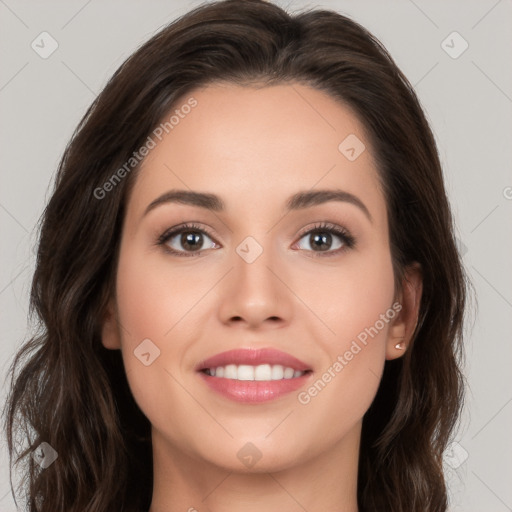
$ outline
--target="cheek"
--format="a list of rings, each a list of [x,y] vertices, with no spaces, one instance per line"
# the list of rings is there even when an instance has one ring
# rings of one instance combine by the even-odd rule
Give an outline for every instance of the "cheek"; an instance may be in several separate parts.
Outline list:
[[[376,251],[368,256],[354,258],[351,263],[330,274],[324,281],[323,294],[312,292],[315,297],[310,297],[320,315],[321,319],[331,330],[330,334],[321,338],[319,344],[328,357],[328,363],[318,372],[316,381],[299,397],[299,402],[308,408],[313,416],[323,417],[328,413],[339,425],[347,423],[347,427],[353,422],[362,417],[370,405],[377,391],[385,362],[386,342],[390,325],[397,312],[393,309],[394,289],[394,281],[392,264],[389,252],[383,247],[382,251]]]
[[[174,334],[173,328],[186,314],[194,302],[193,289],[185,286],[171,275],[162,274],[162,268],[147,262],[151,259],[142,252],[134,249],[122,251],[118,265],[116,293],[120,325],[122,356],[129,385],[135,400],[141,409],[152,421],[161,414],[167,417],[172,417],[172,411],[162,411],[166,403],[178,403],[183,394],[175,383],[173,376],[180,380],[180,375],[174,375],[176,369],[168,364],[169,361],[180,361],[185,347]]]
[[[323,341],[323,349],[329,355],[327,364],[320,369],[312,383],[298,394],[297,399],[303,409],[304,427],[312,437],[320,430],[324,430],[325,436],[321,443],[327,448],[329,444],[343,438],[363,417],[372,403],[379,387],[385,362],[386,343],[390,322],[394,316],[394,311],[386,297],[382,296],[380,300],[373,300],[371,304],[363,302],[356,304],[352,303],[351,309],[345,311],[344,320],[332,324],[337,332],[333,342]]]
[[[199,280],[192,275],[185,276],[166,261],[165,256],[156,258],[150,256],[142,251],[132,250],[121,254],[118,267],[117,280],[117,291],[119,315],[126,328],[124,334],[126,341],[130,343],[139,343],[145,338],[150,338],[162,342],[169,339],[170,333],[176,324],[184,317],[197,301],[198,288],[202,288]]]
[[[306,269],[300,269],[298,274],[305,277],[300,277],[296,289],[299,295],[320,320],[330,330],[324,329],[326,335],[319,338],[326,341],[330,353],[341,350],[362,332],[373,325],[392,306],[394,295],[394,278],[391,256],[386,244],[376,245],[371,250],[365,249],[358,252],[347,253],[347,257],[332,265],[318,265],[314,272],[314,280]]]

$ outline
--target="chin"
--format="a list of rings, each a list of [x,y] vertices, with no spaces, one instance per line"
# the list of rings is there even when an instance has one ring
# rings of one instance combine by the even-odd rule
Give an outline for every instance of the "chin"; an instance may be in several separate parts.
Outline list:
[[[250,474],[277,472],[289,469],[298,463],[297,457],[300,456],[296,446],[276,446],[268,440],[249,439],[245,436],[244,440],[234,440],[227,445],[222,447],[218,447],[215,453],[209,451],[204,458],[210,463],[227,471]],[[299,438],[290,436],[290,440]]]

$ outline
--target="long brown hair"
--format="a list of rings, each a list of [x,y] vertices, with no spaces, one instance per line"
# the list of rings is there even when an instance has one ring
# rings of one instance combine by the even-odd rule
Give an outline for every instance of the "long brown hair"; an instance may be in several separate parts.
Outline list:
[[[105,198],[98,192],[133,155],[181,97],[199,87],[223,80],[239,85],[301,83],[323,91],[352,108],[366,128],[375,154],[387,202],[391,250],[396,282],[400,282],[407,264],[420,262],[423,275],[423,294],[412,346],[402,358],[387,362],[377,396],[363,419],[358,480],[359,511],[446,512],[447,494],[441,458],[458,420],[463,401],[462,331],[467,281],[455,243],[454,229],[435,141],[414,90],[380,42],[358,23],[329,10],[312,10],[293,15],[264,0],[227,0],[199,6],[157,33],[122,64],[87,111],[68,144],[59,165],[54,191],[41,219],[37,264],[32,284],[30,310],[39,322],[39,331],[23,345],[12,362],[10,392],[4,413],[11,465],[23,464],[23,482],[30,511],[61,512],[135,511],[149,508],[152,490],[152,465],[150,424],[133,399],[127,383],[120,352],[108,350],[101,345],[100,326],[108,298],[114,293],[116,264],[126,200],[139,165],[109,187]],[[58,453],[58,459],[43,471],[30,454],[44,441]]]

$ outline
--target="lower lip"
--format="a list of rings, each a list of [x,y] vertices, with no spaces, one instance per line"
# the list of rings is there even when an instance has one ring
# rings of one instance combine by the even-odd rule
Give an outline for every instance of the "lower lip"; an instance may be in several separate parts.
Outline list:
[[[312,373],[306,373],[299,377],[272,381],[247,381],[216,377],[210,376],[203,372],[199,372],[200,376],[211,389],[232,400],[243,403],[261,403],[270,401],[297,390],[304,385]]]

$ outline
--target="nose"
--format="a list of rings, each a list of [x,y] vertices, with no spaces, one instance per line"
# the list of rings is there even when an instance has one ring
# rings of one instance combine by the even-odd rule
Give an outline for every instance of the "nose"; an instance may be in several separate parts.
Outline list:
[[[250,329],[261,329],[264,325],[271,329],[276,328],[281,328],[290,323],[293,310],[293,295],[287,283],[287,277],[283,265],[278,262],[271,250],[265,248],[261,254],[253,261],[246,259],[235,252],[233,259],[234,267],[225,280],[221,292],[221,303],[218,311],[221,323],[234,325]]]

